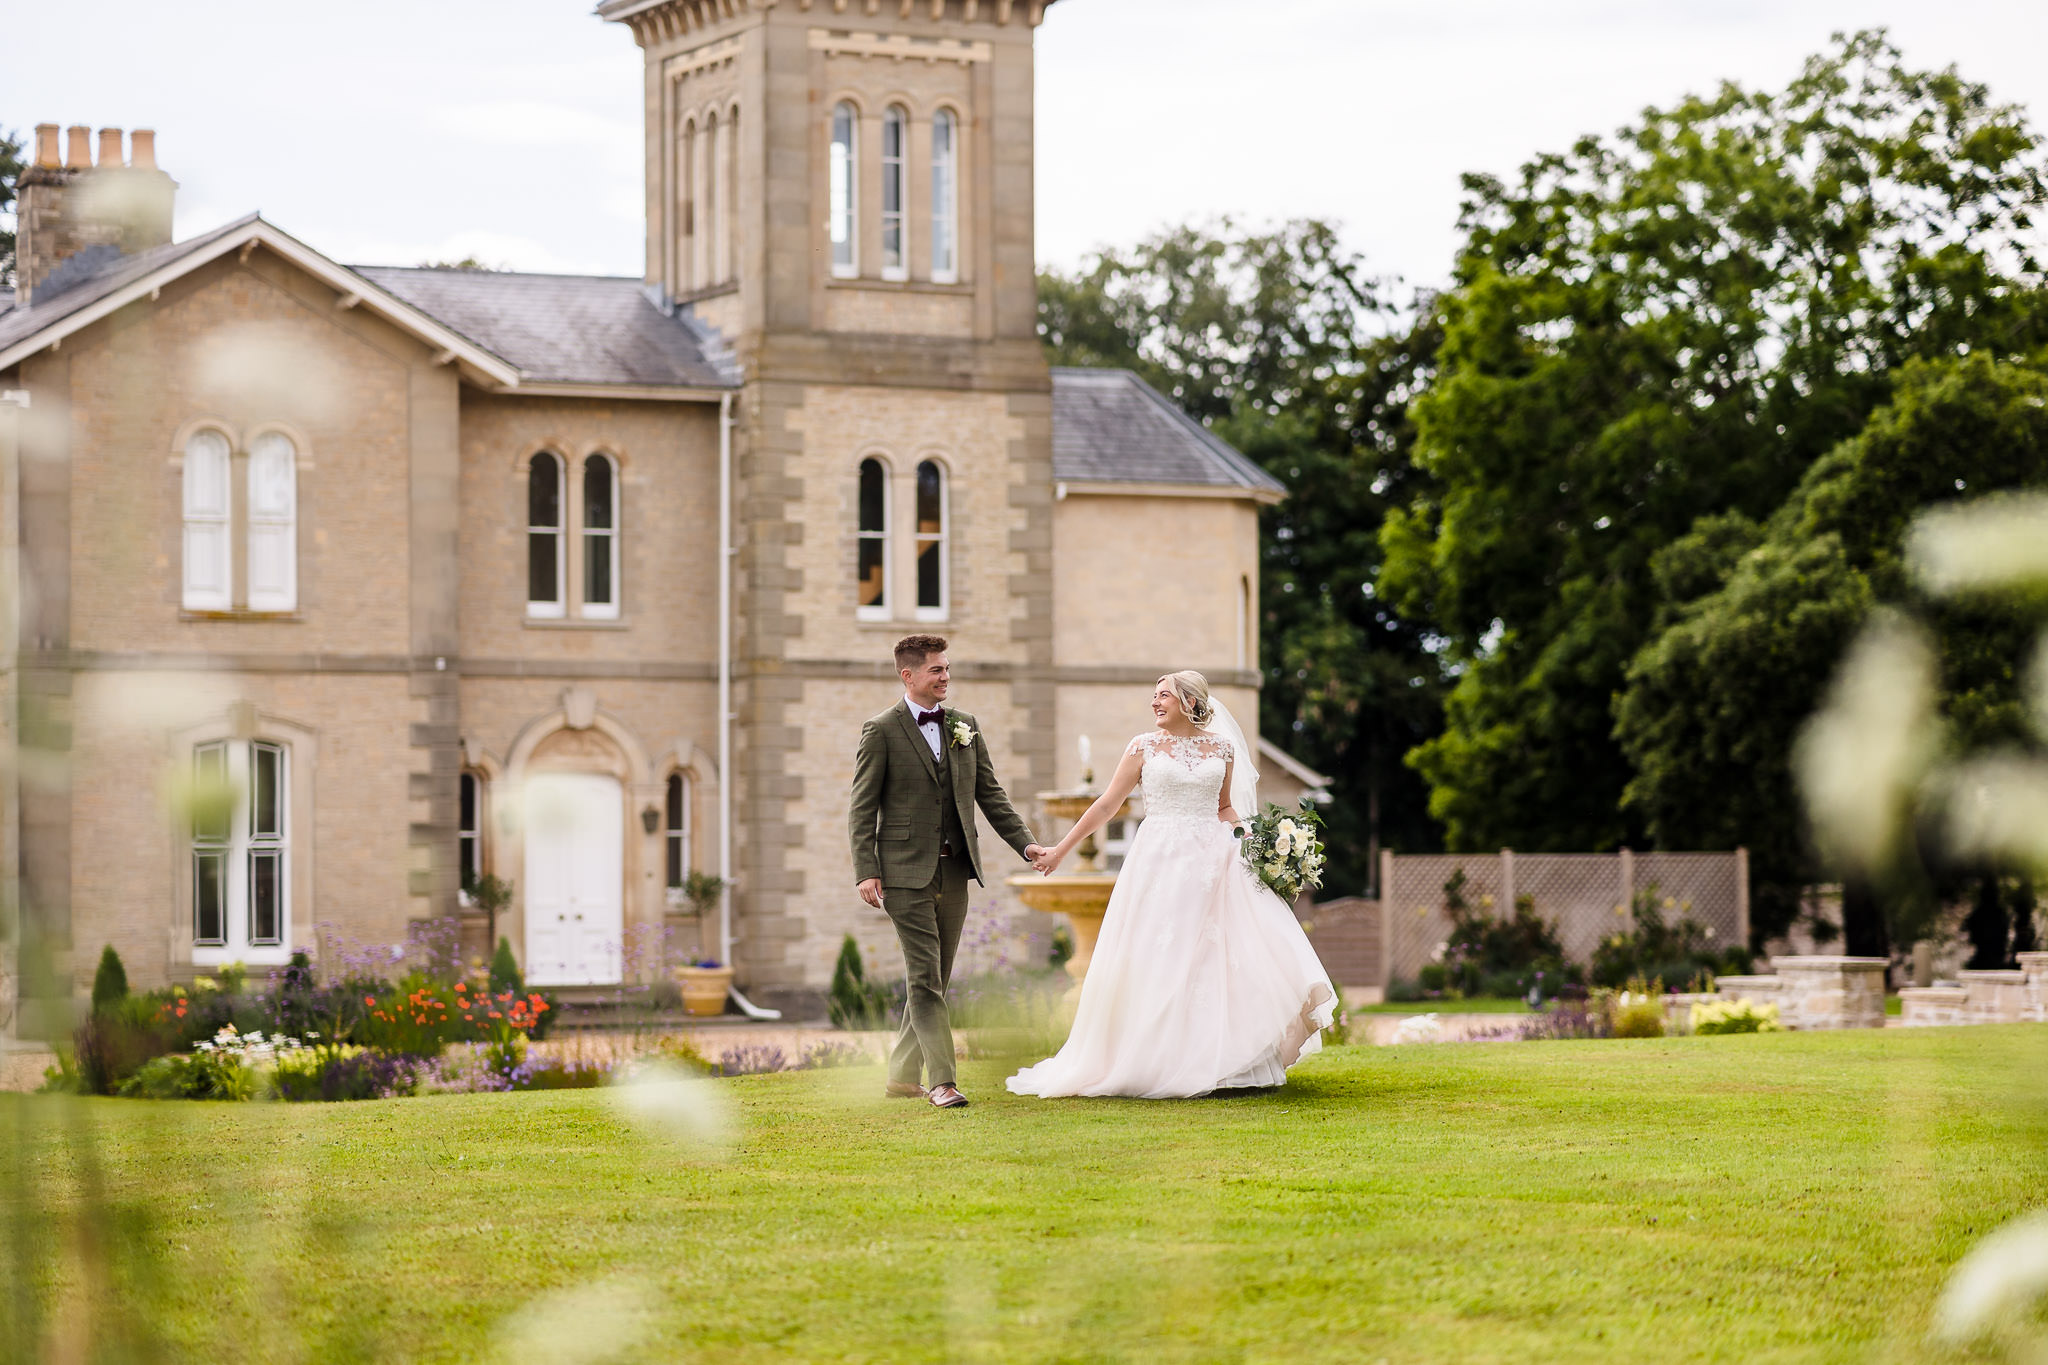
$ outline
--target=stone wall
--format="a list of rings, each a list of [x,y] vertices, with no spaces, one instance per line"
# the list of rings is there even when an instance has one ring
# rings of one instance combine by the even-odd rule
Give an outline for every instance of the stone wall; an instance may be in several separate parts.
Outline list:
[[[1716,992],[1723,998],[1752,1000],[1760,1005],[1776,1004],[1783,1027],[1800,1030],[1881,1027],[1885,1025],[1886,958],[1817,955],[1772,957],[1773,975],[1716,977]]]
[[[2048,1021],[2048,951],[2018,954],[2019,968],[2006,970],[1966,970],[1957,973],[1958,984],[1901,990],[1903,1023],[1909,1027],[1967,1024]]]

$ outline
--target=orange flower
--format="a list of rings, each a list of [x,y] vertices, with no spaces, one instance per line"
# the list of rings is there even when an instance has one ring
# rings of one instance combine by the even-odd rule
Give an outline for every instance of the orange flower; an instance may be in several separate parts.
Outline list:
[[[499,1011],[495,1010],[489,1011],[489,1017],[494,1019],[502,1017]]]
[[[374,1007],[376,1003],[374,997],[366,996],[364,998],[365,1005]]]

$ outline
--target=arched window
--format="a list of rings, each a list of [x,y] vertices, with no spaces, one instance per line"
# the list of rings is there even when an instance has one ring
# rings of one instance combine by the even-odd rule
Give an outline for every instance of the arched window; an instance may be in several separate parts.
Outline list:
[[[704,224],[704,281],[706,285],[716,284],[723,279],[721,264],[723,255],[721,207],[723,190],[722,177],[724,143],[723,130],[717,113],[707,115],[705,127]]]
[[[208,427],[193,433],[185,443],[183,469],[183,559],[182,602],[185,609],[199,611],[226,611],[232,608],[232,573],[230,519],[230,447],[226,435]]]
[[[857,159],[856,146],[858,117],[851,103],[840,103],[832,114],[829,185],[828,230],[831,246],[831,269],[834,276],[849,277],[857,274],[857,242],[855,218],[857,209]]]
[[[905,227],[907,194],[906,147],[908,136],[908,113],[900,106],[891,105],[885,112],[882,125],[881,185],[881,268],[884,279],[906,279],[908,252]]]
[[[206,742],[195,747],[191,857],[193,884],[193,947],[225,951],[205,960],[227,962],[245,950],[286,948],[289,919],[289,755],[285,745],[260,739]]]
[[[673,773],[667,778],[665,806],[665,844],[666,886],[673,889],[681,888],[688,874],[692,870],[691,843],[690,793],[688,780],[682,773]]]
[[[529,468],[528,491],[529,517],[529,569],[528,616],[557,619],[565,614],[563,534],[563,469],[560,458],[545,450],[534,455]]]
[[[955,283],[959,277],[958,246],[958,123],[953,111],[941,108],[934,117],[932,127],[931,224],[932,280],[942,283]]]
[[[717,278],[721,281],[732,281],[737,277],[738,171],[739,144],[738,111],[736,106],[728,112],[719,129],[723,146],[718,162],[722,183],[719,199],[721,214],[718,236]]]
[[[484,801],[483,778],[473,770],[460,773],[459,787],[458,864],[461,890],[469,892],[483,875],[483,837]]]
[[[889,618],[888,593],[889,492],[887,470],[878,459],[864,459],[859,467],[858,500],[857,601],[861,619],[885,620]]]
[[[288,437],[273,430],[257,436],[251,445],[248,468],[248,608],[253,611],[290,611],[296,609],[296,449]]]
[[[697,126],[694,118],[686,118],[677,140],[677,175],[678,217],[675,239],[677,286],[679,292],[690,292],[700,286],[701,278],[695,257],[696,243],[695,211],[697,198],[696,178],[699,161],[697,145]]]
[[[582,616],[611,620],[619,615],[618,570],[619,560],[617,468],[612,460],[603,454],[593,454],[583,463],[583,552]]]
[[[947,550],[948,515],[945,472],[936,461],[926,460],[918,464],[916,506],[917,607],[919,620],[943,620],[949,605]]]

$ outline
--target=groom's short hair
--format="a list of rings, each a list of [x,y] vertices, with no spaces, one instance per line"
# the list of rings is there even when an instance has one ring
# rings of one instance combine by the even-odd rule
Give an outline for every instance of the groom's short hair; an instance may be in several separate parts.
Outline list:
[[[919,668],[931,654],[945,652],[948,648],[948,642],[944,637],[928,634],[913,634],[900,639],[894,646],[894,660],[898,670]]]

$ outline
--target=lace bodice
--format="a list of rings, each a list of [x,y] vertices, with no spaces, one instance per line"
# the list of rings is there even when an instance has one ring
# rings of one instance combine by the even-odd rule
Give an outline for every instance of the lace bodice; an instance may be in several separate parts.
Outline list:
[[[1156,731],[1133,738],[1125,753],[1141,755],[1140,784],[1144,793],[1147,821],[1165,817],[1199,819],[1212,823],[1217,821],[1221,792],[1233,751],[1228,740],[1216,735],[1174,736]]]

